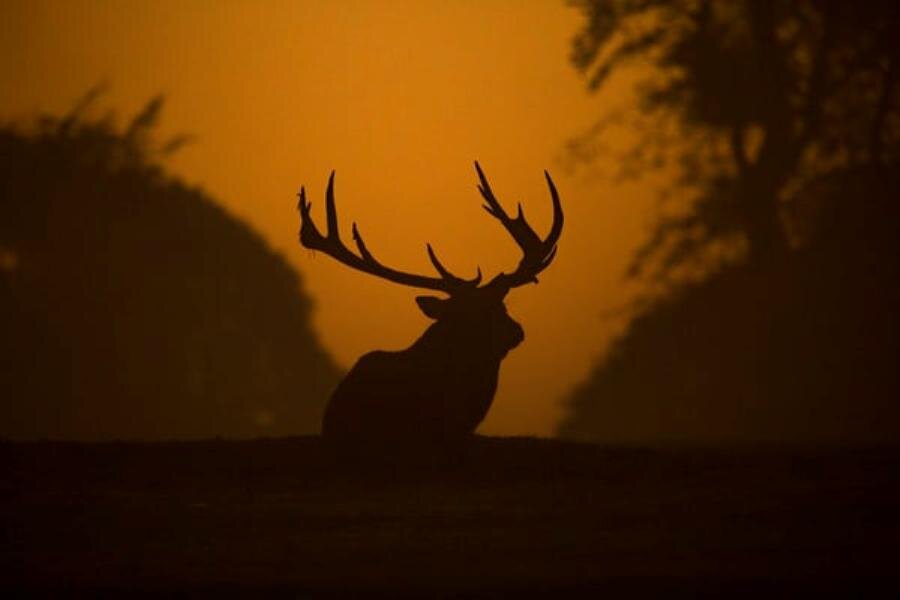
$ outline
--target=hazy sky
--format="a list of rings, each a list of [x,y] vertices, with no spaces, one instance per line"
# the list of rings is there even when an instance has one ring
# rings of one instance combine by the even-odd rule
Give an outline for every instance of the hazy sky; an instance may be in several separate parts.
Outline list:
[[[497,401],[481,431],[494,434],[550,434],[560,415],[560,399],[587,374],[623,321],[607,315],[630,298],[621,276],[628,257],[650,227],[651,192],[642,186],[624,186],[564,169],[564,143],[588,128],[605,111],[628,100],[621,81],[601,95],[589,96],[568,60],[570,40],[580,25],[578,13],[556,0],[502,1],[485,0],[384,2],[346,1],[179,0],[3,1],[0,14],[0,117],[29,117],[42,110],[60,113],[100,80],[111,84],[97,110],[114,109],[124,120],[157,92],[168,97],[161,130],[165,136],[185,131],[197,139],[168,162],[175,172],[204,188],[257,230],[302,273],[307,291],[316,299],[315,325],[323,343],[345,367],[369,349],[399,349],[413,341],[429,323],[412,301],[419,292],[354,272],[323,255],[314,256],[297,245],[296,190],[305,183],[321,224],[325,182],[331,169],[337,169],[336,197],[347,241],[351,221],[357,221],[371,251],[393,267],[431,273],[424,242],[432,242],[443,262],[458,274],[471,276],[479,264],[487,277],[516,264],[519,251],[503,229],[481,210],[472,160],[480,159],[500,200],[511,210],[522,200],[530,221],[542,235],[549,225],[550,203],[541,171],[549,168],[560,190],[567,219],[556,260],[538,284],[514,290],[506,300],[510,313],[524,325],[527,341],[504,361]]]

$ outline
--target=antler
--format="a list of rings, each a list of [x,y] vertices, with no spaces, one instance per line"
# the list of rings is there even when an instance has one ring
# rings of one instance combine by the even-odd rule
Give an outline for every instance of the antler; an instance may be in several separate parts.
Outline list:
[[[542,240],[530,225],[526,221],[521,204],[518,205],[516,218],[512,218],[507,214],[496,198],[477,160],[475,166],[480,182],[478,188],[486,203],[483,208],[500,222],[513,238],[522,250],[523,256],[516,270],[511,273],[500,273],[488,285],[508,289],[532,282],[538,283],[537,275],[549,265],[555,256],[557,243],[561,234],[563,223],[563,213],[557,190],[548,172],[544,172],[553,203],[553,223],[546,238]]]
[[[462,279],[454,275],[441,264],[430,244],[426,244],[428,256],[440,277],[431,277],[402,272],[383,265],[371,254],[359,233],[356,223],[352,224],[352,236],[360,255],[352,252],[340,239],[336,207],[334,197],[334,171],[332,171],[327,185],[326,200],[327,233],[323,236],[314,224],[310,215],[311,202],[306,200],[304,187],[300,188],[298,207],[301,219],[301,226],[299,234],[300,243],[306,248],[322,251],[347,266],[400,284],[452,293],[466,287],[477,287],[482,277],[480,268],[476,277],[471,280]]]

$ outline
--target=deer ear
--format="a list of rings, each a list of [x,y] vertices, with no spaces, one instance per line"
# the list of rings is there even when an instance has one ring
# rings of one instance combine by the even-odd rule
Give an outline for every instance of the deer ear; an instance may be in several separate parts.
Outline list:
[[[437,320],[443,316],[446,300],[437,297],[429,296],[417,296],[415,300],[421,311],[430,318]]]

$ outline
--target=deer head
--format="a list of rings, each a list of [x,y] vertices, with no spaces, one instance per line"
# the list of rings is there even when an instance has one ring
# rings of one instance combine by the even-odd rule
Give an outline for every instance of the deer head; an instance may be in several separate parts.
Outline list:
[[[553,222],[549,233],[543,240],[527,222],[521,204],[518,205],[516,218],[510,217],[496,198],[479,164],[475,162],[479,183],[478,188],[485,202],[483,208],[503,226],[522,250],[522,258],[514,271],[499,274],[483,285],[480,267],[475,278],[465,279],[454,275],[440,261],[430,243],[426,243],[427,254],[438,275],[434,277],[400,271],[384,265],[375,258],[366,245],[355,222],[352,226],[352,237],[359,254],[350,250],[340,238],[334,194],[334,172],[330,174],[326,194],[326,235],[321,234],[310,216],[311,202],[307,201],[304,187],[300,189],[298,208],[301,217],[300,242],[306,248],[323,252],[350,267],[402,285],[441,292],[450,297],[419,296],[415,299],[422,312],[432,319],[457,326],[482,328],[487,324],[497,331],[498,341],[508,343],[510,349],[521,341],[522,331],[503,325],[504,319],[515,324],[507,315],[503,303],[505,296],[512,288],[538,282],[537,276],[550,264],[555,256],[563,224],[563,213],[558,193],[549,174],[544,172],[553,203]]]

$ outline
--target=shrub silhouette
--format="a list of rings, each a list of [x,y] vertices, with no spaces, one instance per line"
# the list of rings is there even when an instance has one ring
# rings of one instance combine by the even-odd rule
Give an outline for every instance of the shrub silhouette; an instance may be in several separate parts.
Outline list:
[[[900,350],[900,261],[900,215],[895,196],[900,177],[878,168],[832,174],[813,189],[821,206],[819,225],[811,242],[776,265],[762,266],[750,263],[732,267],[655,302],[638,315],[585,382],[568,398],[570,413],[559,429],[564,437],[618,441],[674,440],[687,441],[772,441],[895,442],[900,434],[900,372],[896,369]],[[846,196],[860,199],[848,204]]]
[[[85,102],[66,117],[44,117],[31,125],[7,125],[0,129],[0,325],[4,333],[0,353],[0,435],[15,438],[66,438],[87,439],[281,435],[317,431],[324,404],[340,373],[319,345],[310,327],[311,302],[295,272],[242,222],[224,212],[207,194],[165,173],[157,158],[181,144],[183,137],[156,148],[151,135],[163,101],[157,97],[121,132],[108,120],[89,120],[82,115]]]

